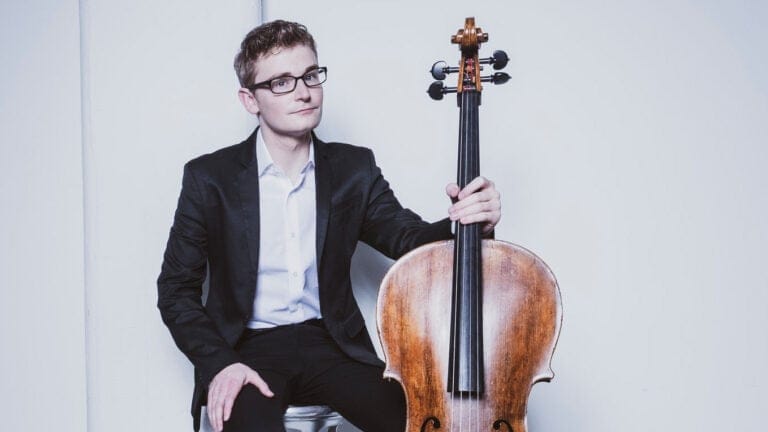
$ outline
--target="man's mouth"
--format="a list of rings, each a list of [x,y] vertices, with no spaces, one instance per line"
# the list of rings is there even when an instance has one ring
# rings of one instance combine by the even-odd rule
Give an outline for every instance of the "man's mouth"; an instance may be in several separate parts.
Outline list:
[[[295,114],[307,114],[312,112],[316,110],[318,108],[316,107],[308,107],[292,112]]]

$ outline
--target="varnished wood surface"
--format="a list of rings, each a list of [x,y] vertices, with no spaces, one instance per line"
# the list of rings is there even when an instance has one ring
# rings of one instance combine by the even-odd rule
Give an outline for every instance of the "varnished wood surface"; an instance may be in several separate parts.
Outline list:
[[[479,398],[458,398],[446,392],[450,330],[453,241],[437,242],[418,248],[397,261],[384,278],[379,295],[377,313],[378,327],[387,363],[385,377],[396,379],[404,388],[408,405],[407,432],[420,431],[428,418],[433,417],[439,420],[441,428],[437,429],[430,424],[422,430],[506,431],[506,425],[494,430],[493,425],[496,420],[508,421],[514,432],[525,432],[527,403],[531,387],[537,382],[550,380],[553,376],[550,366],[562,319],[560,293],[554,276],[544,262],[524,248],[503,241],[483,240],[483,361],[485,373],[485,394]]]

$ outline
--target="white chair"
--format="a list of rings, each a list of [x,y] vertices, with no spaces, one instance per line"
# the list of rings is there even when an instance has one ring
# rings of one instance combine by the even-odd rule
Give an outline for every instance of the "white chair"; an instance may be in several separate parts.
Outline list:
[[[343,417],[326,406],[289,406],[285,414],[284,419],[285,427],[287,432],[340,432],[342,429],[342,423],[345,423]],[[350,428],[344,428],[345,431],[358,429]]]

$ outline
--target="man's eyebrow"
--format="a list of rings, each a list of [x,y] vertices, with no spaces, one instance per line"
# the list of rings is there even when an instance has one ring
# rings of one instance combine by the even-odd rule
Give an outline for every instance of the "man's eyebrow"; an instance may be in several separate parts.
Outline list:
[[[282,73],[278,73],[274,75],[266,80],[264,81],[270,81],[277,78],[286,77],[293,77],[293,75],[289,72],[284,72]],[[314,64],[309,66],[302,72],[300,76],[302,76],[308,72],[315,69],[317,69],[320,67],[316,64]]]

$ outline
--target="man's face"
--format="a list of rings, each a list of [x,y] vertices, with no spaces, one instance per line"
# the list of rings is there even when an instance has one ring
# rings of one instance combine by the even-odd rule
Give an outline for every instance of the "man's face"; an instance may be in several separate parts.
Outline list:
[[[274,94],[269,89],[261,88],[255,89],[250,94],[240,91],[241,100],[248,111],[258,115],[261,128],[265,134],[273,134],[278,136],[303,137],[319,124],[322,112],[323,91],[322,86],[314,87],[307,87],[303,81],[299,79],[293,92],[282,94]],[[283,76],[301,77],[311,70],[317,67],[317,57],[310,47],[299,45],[288,48],[282,48],[276,53],[267,55],[257,60],[255,67],[256,71],[254,83],[258,83]]]

